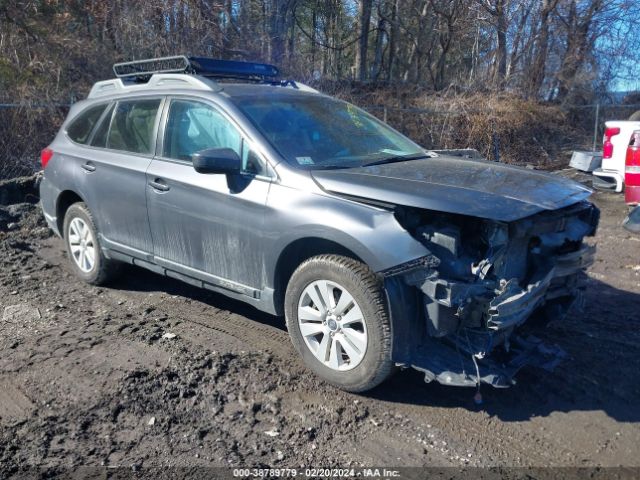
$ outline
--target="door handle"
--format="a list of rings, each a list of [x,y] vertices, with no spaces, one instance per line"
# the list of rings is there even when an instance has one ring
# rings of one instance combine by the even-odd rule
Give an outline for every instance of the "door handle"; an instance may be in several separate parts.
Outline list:
[[[153,181],[148,182],[150,183],[149,184],[153,189],[158,191],[161,192],[165,192],[170,190],[170,187],[161,179],[157,179]]]
[[[81,166],[86,172],[90,173],[95,171],[96,169],[95,165],[91,162],[88,162],[82,165]]]

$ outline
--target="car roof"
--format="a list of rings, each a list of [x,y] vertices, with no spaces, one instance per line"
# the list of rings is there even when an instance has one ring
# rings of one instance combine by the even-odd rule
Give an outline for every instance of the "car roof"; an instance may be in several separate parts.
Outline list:
[[[219,92],[233,98],[259,96],[289,97],[289,96],[317,94],[318,92],[306,89],[283,87],[278,85],[249,83],[221,83]]]
[[[195,93],[218,93],[230,98],[243,96],[266,95],[278,94],[287,95],[294,93],[319,94],[316,90],[303,84],[291,81],[256,83],[223,83],[199,75],[185,74],[170,74],[154,74],[145,82],[129,82],[119,78],[97,82],[93,86],[87,98],[89,99],[106,98],[131,94],[149,93],[170,94],[175,91]]]

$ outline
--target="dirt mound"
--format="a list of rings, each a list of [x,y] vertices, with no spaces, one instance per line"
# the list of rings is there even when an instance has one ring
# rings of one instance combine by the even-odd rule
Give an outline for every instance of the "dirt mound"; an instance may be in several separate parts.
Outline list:
[[[49,230],[39,207],[38,187],[41,179],[41,174],[37,174],[30,177],[21,177],[8,180],[0,181],[0,242],[6,238],[8,232],[17,231],[17,235],[27,235],[39,238],[45,238],[51,235],[51,231]]]
[[[6,206],[21,203],[37,203],[39,200],[39,194],[38,189],[42,176],[41,172],[30,176],[13,178],[0,180],[0,206]]]

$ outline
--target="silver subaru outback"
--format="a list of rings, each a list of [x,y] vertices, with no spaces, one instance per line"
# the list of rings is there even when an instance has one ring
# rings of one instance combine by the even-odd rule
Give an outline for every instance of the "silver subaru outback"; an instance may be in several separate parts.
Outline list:
[[[190,57],[171,57],[114,65],[117,78],[95,83],[87,99],[75,104],[52,144],[41,153],[45,176],[41,184],[42,207],[49,226],[64,239],[72,270],[84,281],[97,285],[110,281],[125,262],[241,300],[271,314],[284,315],[291,340],[309,368],[325,380],[348,391],[362,392],[382,383],[397,367],[412,367],[425,373],[425,380],[460,386],[510,386],[517,371],[526,364],[550,369],[564,356],[560,348],[542,344],[533,333],[550,321],[561,319],[581,294],[581,272],[593,262],[594,249],[582,241],[597,229],[599,212],[587,199],[591,192],[579,184],[551,175],[479,159],[470,151],[428,151],[360,109],[295,82],[280,79],[274,66]]]

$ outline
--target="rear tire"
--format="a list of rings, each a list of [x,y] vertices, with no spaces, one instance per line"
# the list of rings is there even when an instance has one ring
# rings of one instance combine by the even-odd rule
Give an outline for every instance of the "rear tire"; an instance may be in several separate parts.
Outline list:
[[[294,272],[287,287],[285,299],[285,313],[288,331],[294,346],[310,369],[324,380],[346,391],[363,392],[372,389],[388,378],[394,370],[391,354],[391,327],[381,280],[364,263],[338,255],[320,255],[305,261]]]
[[[90,211],[82,201],[70,206],[65,214],[63,229],[64,240],[71,267],[75,275],[85,282],[94,285],[104,285],[116,277],[120,271],[121,264],[104,256],[99,242],[98,231]]]

